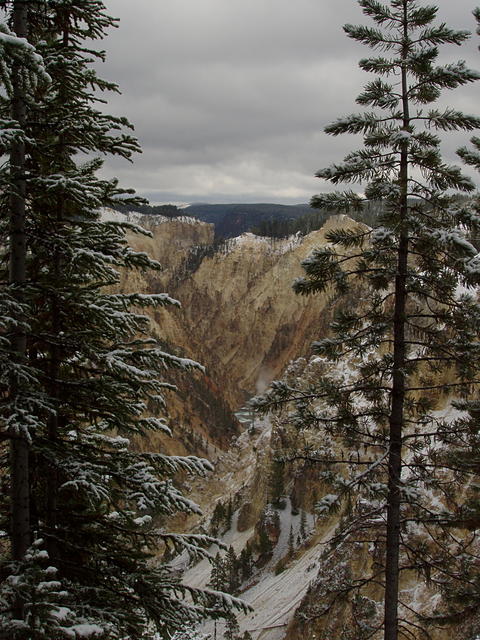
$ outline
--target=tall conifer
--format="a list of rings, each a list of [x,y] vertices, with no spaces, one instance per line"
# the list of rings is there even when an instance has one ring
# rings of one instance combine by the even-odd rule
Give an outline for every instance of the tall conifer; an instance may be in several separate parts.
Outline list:
[[[10,183],[9,272],[9,284],[20,304],[22,303],[26,279],[26,248],[25,215],[26,182],[25,139],[20,136],[12,142],[10,149]],[[23,558],[30,543],[29,474],[29,443],[27,430],[18,426],[10,430],[11,444],[11,471],[12,557],[18,561]],[[20,56],[13,62],[11,73],[12,88],[11,111],[12,121],[17,122],[21,131],[25,130],[26,112],[26,89],[24,78],[25,60]],[[26,353],[26,338],[25,327],[20,316],[12,333],[11,340],[12,357],[18,364],[23,364]],[[28,31],[27,5],[25,1],[16,0],[13,5],[12,16],[13,30],[18,38],[26,39]],[[17,377],[12,374],[9,391],[14,402],[19,398],[21,387]]]
[[[39,82],[49,82],[41,59],[27,40],[28,30],[28,4],[23,0],[16,0],[12,3],[9,23],[0,25],[0,78],[4,91],[0,99],[0,152],[9,156],[9,161],[2,164],[0,171],[0,198],[2,202],[2,215],[0,219],[0,269],[2,284],[0,291],[0,393],[2,400],[0,407],[1,441],[9,442],[10,496],[8,506],[10,541],[12,559],[18,563],[23,561],[31,540],[29,482],[30,429],[36,422],[31,411],[43,402],[34,393],[36,378],[26,360],[26,333],[29,319],[26,301],[27,267],[26,214],[26,125],[28,96]],[[17,594],[13,602],[16,617],[22,617],[24,605],[21,595]]]
[[[113,205],[126,193],[115,181],[96,176],[103,163],[99,154],[113,154],[129,159],[139,148],[127,119],[107,115],[99,106],[104,91],[117,91],[117,86],[98,77],[92,64],[105,56],[90,45],[116,23],[106,12],[103,2],[92,0],[48,0],[27,3],[30,24],[29,43],[20,43],[29,50],[37,47],[49,76],[30,89],[22,141],[25,145],[26,280],[23,301],[28,325],[1,318],[5,331],[20,326],[26,338],[26,367],[31,383],[30,396],[16,400],[31,442],[29,484],[32,547],[21,557],[2,556],[1,632],[5,638],[46,640],[78,637],[99,639],[153,638],[156,632],[166,635],[209,614],[217,616],[229,611],[232,598],[185,587],[169,568],[154,561],[155,552],[163,543],[197,556],[211,540],[204,536],[184,536],[164,531],[165,518],[178,511],[189,513],[198,508],[175,488],[172,477],[179,471],[201,475],[211,468],[207,461],[194,457],[171,457],[158,452],[140,452],[131,448],[130,439],[152,431],[170,432],[165,415],[165,394],[174,388],[165,378],[165,370],[172,367],[192,372],[201,368],[197,363],[168,354],[148,333],[149,321],[143,310],[180,304],[166,294],[118,293],[119,269],[160,269],[158,264],[127,246],[125,232],[148,233],[125,222],[105,222],[100,210]],[[4,122],[15,89],[1,103]],[[8,425],[10,405],[5,405],[2,417]],[[16,135],[2,137],[14,149]],[[2,194],[2,218],[9,203]],[[11,538],[14,542],[18,525],[12,522]],[[14,606],[21,598],[23,611]],[[10,359],[15,368],[15,352]]]
[[[305,295],[327,291],[338,298],[339,310],[332,326],[333,336],[313,344],[323,364],[319,379],[300,388],[294,383],[277,383],[256,405],[265,408],[289,401],[294,403],[293,421],[300,429],[321,428],[324,441],[305,455],[325,466],[324,478],[337,491],[326,496],[319,508],[328,511],[353,491],[362,497],[338,538],[349,538],[355,530],[363,540],[369,529],[372,540],[385,546],[381,574],[376,569],[369,580],[384,585],[383,623],[377,619],[358,633],[368,637],[382,624],[385,640],[395,640],[404,633],[405,608],[399,616],[400,571],[415,568],[429,581],[434,574],[439,584],[447,578],[433,552],[422,554],[415,544],[409,545],[409,523],[424,523],[426,536],[437,528],[437,552],[455,515],[452,510],[452,485],[447,489],[444,475],[450,465],[438,457],[433,465],[425,459],[432,438],[442,429],[451,434],[459,425],[442,419],[434,410],[439,398],[467,396],[478,382],[478,355],[479,307],[471,293],[480,280],[477,252],[467,238],[467,229],[478,229],[478,217],[467,207],[458,206],[448,190],[471,192],[475,186],[459,169],[442,161],[438,132],[472,131],[480,126],[480,120],[451,108],[428,107],[445,91],[479,80],[480,76],[461,62],[437,66],[440,44],[462,44],[470,34],[434,23],[438,9],[415,0],[358,0],[364,14],[374,21],[375,27],[345,25],[346,35],[380,53],[360,61],[360,68],[375,75],[356,101],[365,110],[338,120],[324,129],[333,136],[348,133],[363,135],[364,147],[347,155],[344,161],[317,172],[317,176],[334,184],[362,183],[364,195],[349,191],[316,196],[311,204],[343,211],[358,210],[371,200],[381,202],[382,211],[375,229],[360,225],[328,232],[329,246],[317,250],[303,264],[307,276],[294,283],[295,292]],[[435,510],[430,503],[432,487],[441,497]],[[349,586],[354,591],[366,583],[363,577]]]

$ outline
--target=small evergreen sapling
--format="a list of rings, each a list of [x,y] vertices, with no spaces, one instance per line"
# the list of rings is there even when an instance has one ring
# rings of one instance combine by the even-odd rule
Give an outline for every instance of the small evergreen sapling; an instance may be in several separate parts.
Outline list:
[[[238,561],[240,576],[240,581],[243,582],[247,581],[252,575],[253,571],[253,556],[251,544],[248,541],[246,545],[242,550],[239,557],[239,563]]]
[[[286,505],[286,502],[284,494],[285,490],[284,481],[284,467],[283,462],[275,458],[272,460],[269,478],[269,490],[272,506],[279,509],[284,509]]]
[[[239,632],[240,632],[239,626],[237,621],[234,615],[232,615],[227,618],[224,634],[224,640],[240,640]]]
[[[226,564],[221,556],[219,552],[217,552],[216,557],[211,561],[212,566],[209,583],[207,585],[218,591],[222,591],[227,592],[229,584],[229,577],[227,569]]]
[[[304,509],[301,509],[300,517],[299,530],[299,535],[301,540],[303,541],[306,539],[307,535],[307,522],[306,513]]]

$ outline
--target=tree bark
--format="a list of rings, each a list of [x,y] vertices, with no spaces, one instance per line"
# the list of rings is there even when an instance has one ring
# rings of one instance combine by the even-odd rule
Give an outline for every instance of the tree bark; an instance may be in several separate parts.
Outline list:
[[[50,310],[51,322],[50,365],[48,370],[50,395],[55,407],[55,411],[48,419],[48,438],[52,447],[56,447],[59,439],[59,428],[65,424],[65,417],[59,414],[60,409],[59,405],[61,392],[59,380],[63,355],[59,342],[63,327],[61,319],[61,296],[55,287],[51,296]],[[54,563],[58,560],[59,550],[57,537],[59,473],[54,461],[47,464],[47,488],[46,521],[48,536],[48,549],[50,558]],[[55,244],[52,257],[53,275],[54,283],[58,287],[61,277],[63,267],[62,250],[60,245]],[[62,173],[66,172],[69,159],[65,136],[61,134],[58,140],[58,172]],[[55,233],[65,224],[65,214],[66,200],[65,196],[61,195],[55,205],[55,216],[56,220]],[[65,49],[69,47],[70,33],[70,12],[68,8],[61,12],[62,34],[62,42]],[[65,93],[67,79],[60,89],[59,98],[61,102]]]
[[[405,337],[405,321],[407,298],[407,278],[409,242],[408,221],[408,142],[404,142],[401,149],[399,179],[400,193],[400,230],[395,283],[395,299],[393,325],[393,338],[394,344],[391,401],[391,411],[389,421],[389,441],[387,514],[385,582],[384,640],[398,640],[398,601],[400,569],[399,565],[400,547],[401,487],[402,459],[402,443],[404,424],[406,348]],[[402,72],[403,128],[407,130],[410,123],[407,74],[404,65]],[[402,57],[405,61],[408,54],[408,28],[407,1],[403,1],[403,45]]]
[[[12,144],[10,156],[11,174],[10,219],[10,246],[9,283],[18,301],[23,301],[23,291],[26,280],[26,248],[25,215],[26,182],[25,173],[25,142],[18,140]],[[20,562],[30,544],[29,473],[29,444],[26,432],[11,433],[10,455],[11,473],[11,535],[13,559]],[[12,109],[12,117],[24,129],[26,118],[26,104],[21,61],[16,60],[12,68],[12,84],[13,88]],[[17,36],[26,38],[28,33],[28,12],[26,0],[15,0],[13,7],[13,27]],[[24,329],[19,326],[14,329],[11,344],[14,359],[20,363],[24,361],[26,352],[26,335]],[[10,391],[12,404],[16,402],[20,392],[17,381],[12,378]]]

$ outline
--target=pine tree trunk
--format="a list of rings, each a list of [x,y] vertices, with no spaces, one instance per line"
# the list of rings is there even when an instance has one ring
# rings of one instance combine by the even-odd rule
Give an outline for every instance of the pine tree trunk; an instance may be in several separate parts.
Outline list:
[[[10,248],[9,282],[20,302],[23,295],[22,290],[26,281],[25,197],[26,193],[25,164],[25,145],[23,141],[15,141],[12,145],[10,157],[12,191],[10,201],[11,212],[10,217]],[[22,559],[30,543],[29,482],[29,446],[26,434],[16,433],[12,435],[10,450],[11,478],[11,534],[13,559],[18,561]],[[19,122],[21,129],[26,123],[26,105],[22,74],[22,62],[16,61],[12,68],[13,99],[12,104],[12,118]],[[15,0],[13,7],[13,26],[17,36],[26,38],[28,29],[27,0]],[[24,329],[16,327],[10,344],[15,358],[18,362],[24,361],[26,350],[26,335]],[[13,403],[19,391],[17,382],[12,379],[10,392]]]
[[[393,328],[393,338],[394,342],[391,405],[389,424],[389,440],[387,517],[385,575],[385,599],[384,636],[385,640],[398,640],[398,607],[401,501],[402,441],[404,422],[406,345],[405,340],[405,325],[407,294],[407,278],[409,234],[408,229],[408,143],[404,142],[401,150],[399,179],[400,195],[400,232],[395,283],[395,298]],[[402,72],[403,128],[407,130],[409,123],[409,109],[407,76],[405,66]],[[404,41],[403,60],[408,56],[407,0],[404,0]]]
[[[55,463],[51,462],[47,464],[47,496],[46,523],[48,535],[47,546],[50,559],[55,565],[58,557],[57,530],[57,524],[58,508],[57,504],[59,479]],[[51,345],[50,364],[50,393],[52,400],[57,401],[56,411],[48,418],[48,437],[50,442],[50,446],[54,448],[58,440],[58,428],[59,424],[58,415],[58,399],[59,397],[57,381],[60,367],[59,352],[57,345]],[[57,301],[54,300],[52,305],[53,323],[52,332],[53,340],[59,334],[58,321],[59,313]],[[53,260],[58,261],[58,255],[55,255]]]
[[[50,310],[51,322],[50,367],[49,366],[50,394],[55,406],[56,411],[48,419],[48,436],[51,446],[55,447],[58,440],[59,426],[64,423],[63,417],[59,416],[59,409],[60,393],[59,382],[62,359],[62,352],[59,342],[62,329],[61,312],[61,303],[56,289],[52,293]],[[48,463],[47,468],[47,498],[46,523],[49,534],[48,547],[50,559],[55,562],[59,554],[57,537],[59,473],[54,463]],[[52,257],[53,277],[56,284],[60,282],[62,270],[62,252],[61,247],[55,244]],[[59,173],[66,171],[68,163],[68,153],[65,142],[65,135],[61,134],[58,141],[58,151]],[[63,48],[68,49],[70,32],[69,26],[70,12],[68,8],[61,14],[63,25],[62,36]],[[56,203],[56,215],[57,231],[61,228],[64,223],[66,202],[63,194]],[[62,101],[66,88],[66,79],[59,94]]]
[[[397,263],[398,272],[396,277],[395,292],[394,333],[394,360],[391,403],[389,453],[388,467],[389,471],[387,505],[387,524],[385,578],[385,640],[397,640],[398,632],[399,557],[400,537],[400,509],[401,501],[400,488],[402,465],[402,437],[404,417],[405,383],[404,371],[405,357],[405,343],[404,339],[405,325],[406,291],[406,272],[408,249],[408,236],[400,238]]]

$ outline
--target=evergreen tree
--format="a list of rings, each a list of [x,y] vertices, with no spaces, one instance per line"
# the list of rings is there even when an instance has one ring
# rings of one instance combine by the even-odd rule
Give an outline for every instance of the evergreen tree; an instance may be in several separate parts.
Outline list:
[[[12,555],[17,561],[22,559],[31,541],[28,490],[29,465],[28,452],[30,441],[28,426],[33,426],[29,409],[42,403],[32,392],[35,382],[35,375],[25,362],[26,348],[26,329],[28,320],[25,296],[27,257],[25,210],[26,182],[26,115],[28,95],[33,92],[39,82],[48,83],[49,79],[41,59],[31,44],[27,42],[28,28],[27,3],[17,0],[12,3],[9,24],[0,24],[0,80],[4,88],[0,101],[2,111],[0,122],[0,149],[3,154],[9,154],[9,162],[4,163],[0,170],[0,190],[3,201],[3,215],[0,221],[0,234],[2,282],[0,293],[0,379],[2,398],[1,412],[2,438],[10,439],[12,507],[11,519],[15,524],[12,536]]]
[[[256,546],[260,557],[259,560],[264,563],[272,554],[274,545],[273,544],[269,534],[269,530],[280,531],[280,518],[278,512],[268,505],[264,508],[257,526],[257,542]]]
[[[237,593],[239,585],[238,566],[238,561],[234,549],[230,544],[225,557],[225,565],[228,581],[228,588],[226,591],[231,594]]]
[[[10,209],[9,248],[10,257],[9,264],[9,286],[20,305],[23,300],[22,292],[26,282],[26,253],[25,208],[26,184],[25,139],[21,135],[12,140],[10,148]],[[12,542],[12,557],[18,561],[24,557],[30,542],[30,524],[28,484],[29,476],[29,449],[28,434],[18,425],[12,434],[10,447],[11,464]],[[26,111],[26,88],[23,78],[24,61],[21,57],[13,62],[11,73],[12,90],[11,103],[11,117],[21,130],[25,129]],[[13,328],[10,344],[12,359],[17,365],[23,364],[26,353],[26,335],[21,316],[16,318],[18,324]],[[13,4],[12,20],[15,33],[18,38],[26,38],[28,31],[27,4],[18,1]],[[17,377],[10,377],[9,390],[12,400],[20,403],[21,386]]]
[[[292,524],[290,527],[290,531],[288,541],[288,554],[291,558],[293,555],[295,551],[295,547],[293,529]]]
[[[224,640],[239,640],[239,626],[237,621],[234,615],[230,615],[227,619],[224,634]]]
[[[305,540],[307,536],[306,524],[307,526],[306,514],[305,510],[302,509],[300,515],[299,533],[301,540]]]
[[[264,527],[261,527],[258,536],[258,541],[257,546],[260,556],[269,556],[272,552],[272,544],[268,535]]]
[[[210,578],[208,585],[214,589],[220,591],[227,592],[229,583],[229,577],[226,564],[218,551],[216,555],[212,562],[212,566]]]
[[[26,208],[26,117],[28,96],[40,82],[48,82],[49,78],[39,55],[26,39],[29,29],[27,3],[17,0],[12,3],[9,24],[0,24],[0,81],[4,89],[0,98],[0,152],[9,156],[9,162],[3,163],[0,169],[0,192],[4,203],[3,214],[0,218],[0,270],[3,278],[0,293],[0,392],[2,399],[0,410],[1,441],[9,441],[10,449],[10,539],[12,560],[25,566],[25,557],[31,541],[29,489],[29,452],[31,441],[30,430],[38,425],[32,411],[43,405],[43,399],[36,391],[36,375],[26,361],[26,332],[29,318],[25,292],[27,275]],[[24,618],[24,602],[18,591],[12,602],[14,618]]]
[[[453,557],[447,544],[436,555],[431,565],[441,565],[443,571],[451,575],[452,579],[439,581],[435,579],[435,572],[431,571],[439,589],[450,604],[448,610],[437,610],[431,617],[431,622],[444,624],[462,619],[464,632],[478,638],[480,629],[475,619],[480,599],[480,575],[476,568],[476,551],[470,544],[480,523],[480,503],[477,484],[471,479],[477,476],[479,467],[480,433],[478,419],[479,404],[477,394],[457,401],[455,405],[459,413],[453,425],[440,424],[437,436],[438,443],[431,460],[438,466],[453,468],[459,484],[463,483],[464,491],[459,491],[455,497],[457,507],[455,516],[452,520],[452,526],[460,526],[469,533],[459,545],[460,549]],[[480,171],[480,138],[476,136],[471,139],[473,148],[463,147],[458,150],[458,154],[466,164]],[[473,213],[479,220],[480,202],[478,194],[472,201]],[[480,35],[480,7],[473,12],[477,25],[477,34]],[[472,234],[473,242],[478,241],[478,229],[476,234]]]
[[[220,523],[224,520],[225,514],[225,508],[222,502],[218,502],[215,506],[210,523],[210,530],[213,536],[218,534],[218,532]]]
[[[232,525],[233,513],[234,511],[232,499],[230,496],[227,504],[225,518],[225,531],[227,531],[231,529]]]
[[[292,516],[295,516],[299,514],[299,507],[297,498],[297,494],[294,487],[290,495],[291,507],[291,512]]]
[[[169,432],[165,412],[165,393],[174,388],[163,375],[171,367],[188,372],[201,368],[194,362],[168,354],[157,341],[148,336],[148,319],[143,310],[179,304],[166,294],[118,293],[119,269],[158,269],[160,265],[127,246],[125,231],[146,232],[129,224],[102,221],[101,208],[115,205],[125,192],[114,181],[97,177],[102,154],[113,154],[128,159],[138,148],[137,141],[125,131],[132,127],[126,119],[107,115],[96,105],[103,102],[101,92],[116,90],[116,86],[99,78],[91,64],[104,57],[88,44],[101,38],[116,21],[106,14],[104,4],[96,0],[40,0],[36,2],[3,2],[9,20],[16,24],[18,10],[30,25],[29,42],[13,37],[5,25],[0,29],[0,44],[10,55],[1,61],[4,90],[0,102],[3,147],[11,150],[9,166],[2,166],[0,197],[2,283],[2,308],[0,346],[7,356],[2,364],[2,428],[28,446],[30,526],[17,523],[16,506],[9,501],[12,549],[2,553],[0,600],[2,609],[1,636],[10,639],[92,637],[97,639],[154,638],[155,629],[164,636],[206,615],[219,616],[230,610],[231,599],[183,586],[168,568],[151,562],[155,552],[163,541],[194,556],[203,554],[202,546],[213,542],[206,536],[184,536],[164,531],[163,520],[177,511],[194,512],[198,508],[175,488],[172,478],[179,471],[201,475],[212,466],[205,460],[138,451],[130,446],[130,439],[154,431]],[[21,212],[15,213],[19,227],[4,225],[13,209],[11,193],[25,209],[25,276],[6,277],[9,239],[20,239]],[[16,89],[16,64],[22,64],[21,82],[42,68],[33,45],[44,60],[43,82],[29,84],[28,101],[25,86]],[[11,111],[20,91],[27,108],[25,119]],[[17,143],[25,145],[24,171],[20,182]],[[25,468],[25,451],[12,456],[12,464]],[[16,473],[12,473],[12,492],[15,498]],[[27,551],[34,530],[37,539]],[[18,515],[26,523],[27,513]],[[78,159],[84,153],[92,159]]]
[[[247,580],[251,577],[253,569],[252,554],[252,549],[251,545],[247,541],[247,544],[242,550],[240,554],[239,561],[239,566],[241,578],[241,583]]]
[[[231,594],[235,594],[238,590],[239,584],[239,563],[232,546],[230,546],[223,559],[218,552],[212,562],[212,568],[209,582],[209,586],[217,590]]]
[[[282,509],[285,508],[284,485],[284,465],[282,461],[274,458],[271,464],[271,468],[269,476],[269,485],[271,501],[272,505],[276,508]]]
[[[413,0],[392,0],[383,4],[375,0],[358,0],[363,12],[376,23],[375,27],[345,25],[347,35],[381,53],[360,61],[360,68],[378,77],[368,83],[356,102],[373,110],[341,118],[326,128],[326,132],[336,136],[345,133],[363,134],[364,148],[349,154],[344,161],[317,172],[317,176],[333,183],[363,183],[364,196],[351,191],[316,196],[311,204],[343,211],[362,208],[367,201],[380,201],[383,210],[373,230],[361,225],[328,233],[329,247],[318,249],[303,264],[307,276],[295,282],[295,292],[306,295],[330,290],[338,299],[339,310],[332,326],[333,337],[314,343],[314,351],[319,357],[319,379],[300,387],[294,382],[279,382],[255,404],[262,409],[294,402],[293,422],[301,429],[322,428],[322,439],[304,457],[324,465],[324,479],[336,489],[318,505],[328,511],[353,491],[362,496],[338,539],[352,538],[356,529],[364,540],[369,527],[374,540],[385,537],[385,553],[381,575],[372,575],[374,581],[382,580],[385,588],[383,624],[385,640],[396,640],[407,622],[398,614],[400,570],[416,567],[427,581],[445,582],[450,574],[434,561],[436,553],[408,543],[409,523],[423,524],[427,539],[435,532],[433,546],[438,550],[449,536],[448,527],[456,519],[453,482],[445,483],[445,473],[454,477],[452,467],[438,456],[429,463],[424,456],[432,451],[429,443],[442,428],[446,436],[467,437],[466,427],[439,418],[434,411],[435,403],[453,394],[458,398],[469,395],[478,380],[478,355],[479,305],[465,287],[475,287],[479,281],[477,250],[467,239],[466,231],[478,231],[479,218],[469,207],[457,204],[447,193],[451,188],[470,193],[475,186],[457,167],[448,165],[441,159],[439,131],[472,130],[480,126],[480,120],[451,109],[425,109],[445,91],[479,79],[479,74],[466,68],[463,62],[438,66],[439,44],[462,44],[469,35],[434,23],[438,8]],[[432,490],[441,496],[439,509],[431,508]],[[464,544],[452,560],[460,567]],[[379,522],[386,519],[386,528],[380,533]],[[353,591],[365,582],[350,583]]]
[[[480,137],[474,136],[471,140],[474,148],[473,150],[466,147],[463,147],[458,150],[458,154],[466,164],[474,167],[478,171],[480,171]],[[478,7],[474,10],[473,14],[477,23],[477,28],[476,33],[480,36],[480,7]]]

